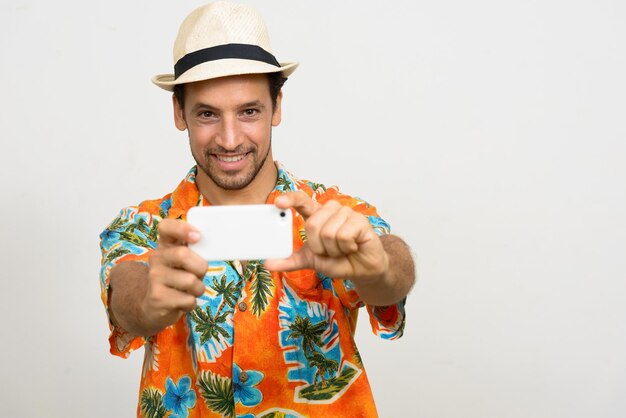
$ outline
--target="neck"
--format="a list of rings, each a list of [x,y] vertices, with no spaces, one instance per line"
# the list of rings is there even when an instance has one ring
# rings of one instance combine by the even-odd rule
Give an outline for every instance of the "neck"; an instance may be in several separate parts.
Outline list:
[[[252,182],[242,189],[234,190],[230,190],[224,189],[218,186],[200,169],[197,170],[196,181],[197,186],[201,194],[213,205],[233,205],[256,204],[262,204],[266,203],[268,196],[274,188],[277,180],[278,171],[274,162],[270,154]]]

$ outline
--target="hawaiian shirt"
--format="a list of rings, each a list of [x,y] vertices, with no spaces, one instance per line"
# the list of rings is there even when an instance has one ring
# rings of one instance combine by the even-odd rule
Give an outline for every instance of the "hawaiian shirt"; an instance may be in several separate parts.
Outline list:
[[[373,332],[384,339],[396,339],[402,335],[405,321],[404,302],[384,307],[364,305],[350,280],[328,277],[316,271],[272,272],[265,269],[261,260],[249,260],[244,269],[239,261],[208,262],[207,273],[203,279],[206,289],[194,310],[182,316],[179,321],[151,337],[135,337],[109,321],[111,332],[109,339],[111,353],[126,358],[133,351],[141,347],[145,349],[137,412],[139,417],[372,417],[377,415],[372,393],[354,338],[358,309],[366,306]],[[173,192],[160,199],[145,201],[138,205],[124,208],[100,236],[102,253],[101,296],[108,313],[108,279],[111,268],[120,262],[133,261],[147,264],[149,254],[157,245],[157,224],[164,218],[186,219],[187,210],[193,206],[211,204],[200,194],[195,182],[195,166]],[[342,194],[337,188],[298,179],[278,164],[278,180],[267,200],[268,205],[282,192],[302,190],[319,203],[335,200],[366,216],[378,234],[389,234],[389,225],[379,217],[374,207],[360,199]],[[306,241],[303,218],[294,211],[293,231],[294,252]]]

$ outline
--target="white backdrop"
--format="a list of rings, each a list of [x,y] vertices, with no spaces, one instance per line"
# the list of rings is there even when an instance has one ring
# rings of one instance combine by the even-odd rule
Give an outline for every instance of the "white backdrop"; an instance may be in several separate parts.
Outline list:
[[[330,1],[254,0],[266,18],[278,60],[299,60],[302,65],[285,86],[283,124],[274,131],[275,156],[300,176],[328,183],[373,202],[417,254],[419,281],[408,301],[406,337],[394,343],[377,340],[361,321],[358,339],[381,415],[436,418],[565,417],[626,417],[626,186],[626,4],[622,0]],[[185,135],[173,127],[169,94],[150,84],[151,75],[170,71],[172,43],[183,17],[202,2],[1,0],[0,7],[0,79],[4,81],[0,106],[1,258],[0,313],[4,323],[0,347],[0,415],[10,417],[130,417],[135,413],[142,352],[125,361],[108,355],[106,322],[98,288],[98,234],[123,206],[163,195],[174,187],[192,164]]]

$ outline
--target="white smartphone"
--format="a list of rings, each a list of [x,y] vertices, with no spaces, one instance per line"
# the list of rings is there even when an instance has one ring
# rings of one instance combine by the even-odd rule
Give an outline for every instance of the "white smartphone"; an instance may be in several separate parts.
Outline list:
[[[292,213],[290,209],[282,209],[270,204],[259,205],[232,205],[192,207],[187,213],[187,221],[198,229],[202,235],[198,243],[188,245],[194,251],[208,261],[231,260],[245,260],[279,258],[287,258],[293,253],[292,221]]]

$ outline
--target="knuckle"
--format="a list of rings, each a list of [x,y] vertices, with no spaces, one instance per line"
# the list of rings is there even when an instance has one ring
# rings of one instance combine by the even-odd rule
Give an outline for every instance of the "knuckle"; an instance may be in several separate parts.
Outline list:
[[[350,216],[354,214],[358,214],[353,209],[347,206],[341,206],[341,207],[339,210],[341,214],[349,217]]]
[[[185,259],[187,256],[189,251],[187,247],[183,246],[179,246],[174,249],[173,254],[176,259],[181,260]]]
[[[159,280],[161,273],[161,268],[158,266],[151,266],[151,267],[148,272],[148,277],[150,282],[155,282]]]
[[[164,297],[164,295],[163,288],[159,286],[152,286],[148,293],[148,298],[147,298],[151,305],[156,306],[158,306],[162,304]]]
[[[346,230],[338,230],[336,236],[337,240],[344,242],[347,242],[351,240],[352,238],[350,233]]]
[[[181,282],[182,288],[187,291],[193,291],[195,285],[198,280],[194,275],[190,274],[186,274],[182,277]]]
[[[306,221],[305,226],[307,233],[313,235],[318,233],[321,227],[320,223],[314,218],[310,218],[310,219]]]
[[[328,200],[324,205],[325,207],[333,209],[337,209],[341,207],[341,204],[338,202],[334,200]]]
[[[320,237],[324,240],[332,240],[336,238],[336,231],[332,228],[328,227],[324,227],[320,232]]]

